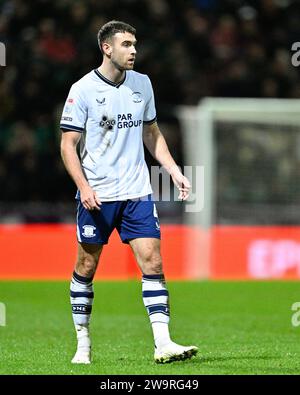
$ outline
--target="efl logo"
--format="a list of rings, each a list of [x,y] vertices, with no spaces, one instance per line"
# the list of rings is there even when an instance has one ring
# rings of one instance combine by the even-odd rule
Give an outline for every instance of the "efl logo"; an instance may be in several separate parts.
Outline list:
[[[0,326],[6,326],[6,309],[5,304],[0,302]]]
[[[4,44],[5,43],[0,42],[0,66],[6,66],[6,48]]]
[[[283,276],[288,272],[291,271],[295,272],[297,276],[300,276],[300,243],[293,240],[285,239],[278,240],[258,239],[253,241],[249,246],[248,253],[248,271],[252,278],[279,278]]]

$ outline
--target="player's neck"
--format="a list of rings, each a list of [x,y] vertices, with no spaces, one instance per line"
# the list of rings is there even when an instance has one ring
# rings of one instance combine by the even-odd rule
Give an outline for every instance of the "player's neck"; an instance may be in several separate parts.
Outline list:
[[[118,83],[122,81],[125,77],[125,70],[121,71],[110,65],[102,63],[98,70],[104,77],[114,83]]]

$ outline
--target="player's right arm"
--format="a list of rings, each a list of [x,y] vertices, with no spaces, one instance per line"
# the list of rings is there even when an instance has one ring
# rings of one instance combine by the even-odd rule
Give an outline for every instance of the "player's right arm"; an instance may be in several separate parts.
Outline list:
[[[82,134],[74,131],[62,131],[61,146],[61,155],[66,169],[74,181],[80,193],[81,202],[86,209],[91,210],[96,209],[100,209],[101,203],[95,192],[90,186],[87,181],[83,173],[77,152],[76,148]]]

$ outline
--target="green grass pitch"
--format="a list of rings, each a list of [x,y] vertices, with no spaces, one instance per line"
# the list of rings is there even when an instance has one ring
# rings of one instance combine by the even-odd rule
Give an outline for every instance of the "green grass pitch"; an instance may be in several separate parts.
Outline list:
[[[6,305],[6,326],[0,326],[0,374],[92,374],[96,375],[119,374],[129,375],[142,374],[149,375],[168,374],[172,375],[233,374],[300,374],[300,327],[294,327],[291,322],[293,312],[291,306],[300,300],[300,282],[169,282],[171,317],[170,327],[173,340],[184,345],[194,344],[198,346],[200,351],[197,357],[187,361],[163,365],[156,365],[153,359],[153,343],[151,329],[141,296],[141,285],[139,281],[117,282],[94,282],[95,298],[91,323],[91,330],[93,346],[93,363],[89,365],[72,365],[70,361],[75,351],[76,345],[75,336],[69,303],[69,282],[38,282],[0,281],[0,301]]]

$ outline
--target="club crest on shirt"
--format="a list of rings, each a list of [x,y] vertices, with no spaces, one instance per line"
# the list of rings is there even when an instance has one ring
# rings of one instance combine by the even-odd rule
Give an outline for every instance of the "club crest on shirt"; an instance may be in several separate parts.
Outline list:
[[[132,95],[132,99],[134,103],[138,103],[142,102],[142,94],[139,92],[133,92]]]
[[[96,227],[92,225],[85,225],[84,224],[83,229],[82,235],[85,237],[90,238],[96,236],[95,231]]]

